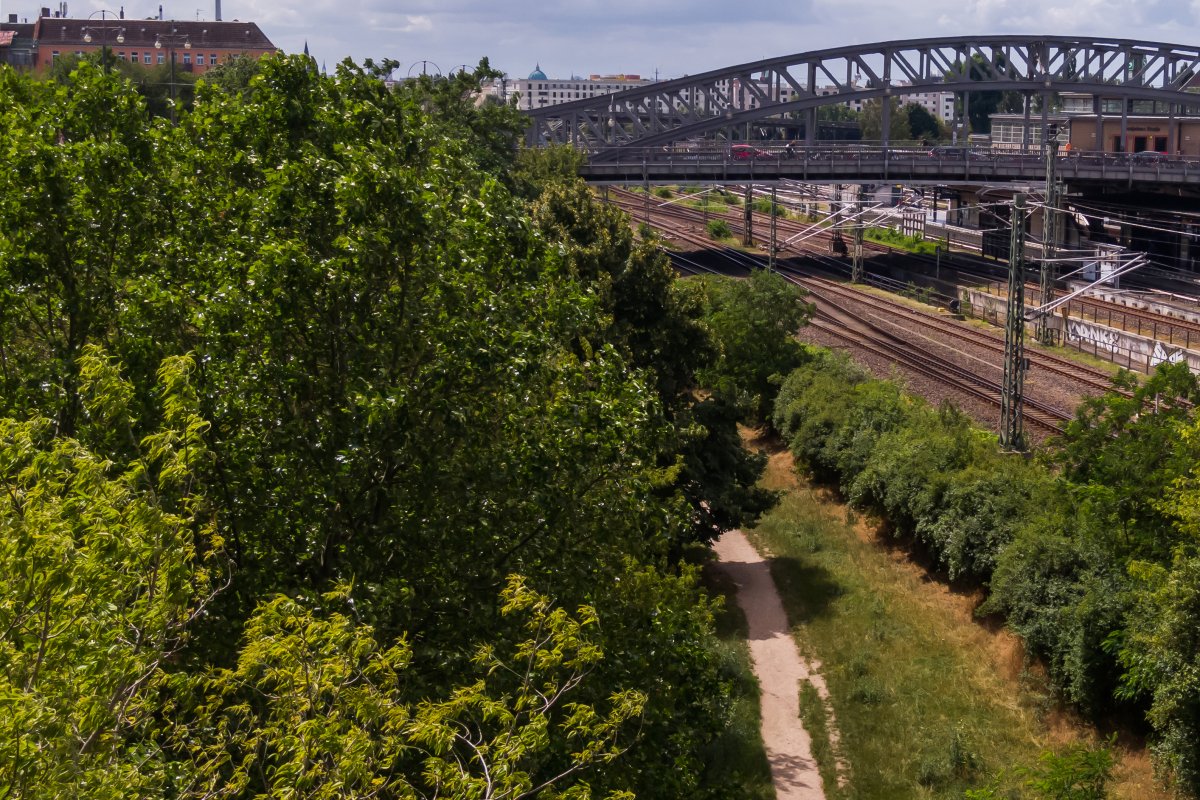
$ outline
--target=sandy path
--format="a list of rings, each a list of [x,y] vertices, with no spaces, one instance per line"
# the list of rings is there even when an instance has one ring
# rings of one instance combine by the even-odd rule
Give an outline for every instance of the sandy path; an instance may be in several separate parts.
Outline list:
[[[804,729],[799,716],[799,682],[809,677],[809,670],[801,659],[791,636],[786,616],[767,564],[740,531],[730,531],[714,545],[721,569],[738,585],[737,600],[747,620],[749,631],[749,647],[755,673],[760,684],[762,697],[762,736],[769,761],[778,800],[824,800],[825,796],[817,766],[812,756],[810,735]]]

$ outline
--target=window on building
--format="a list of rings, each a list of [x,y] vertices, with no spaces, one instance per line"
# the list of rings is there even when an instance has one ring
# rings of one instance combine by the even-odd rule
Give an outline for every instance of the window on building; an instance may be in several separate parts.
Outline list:
[[[161,65],[165,63],[165,58],[166,58],[165,54],[161,52],[157,54],[157,63]]]
[[[52,51],[51,58],[52,62],[57,60],[60,54],[59,51]]]
[[[1123,107],[1123,102],[1119,99],[1103,99],[1101,106],[1102,112],[1106,114],[1118,114],[1122,113]]]
[[[191,66],[191,54],[186,52],[183,56],[183,64]]]
[[[121,60],[126,60],[126,53],[123,51],[121,51],[117,53],[117,58]]]
[[[196,54],[196,65],[201,66],[205,64],[205,58],[204,54]]]
[[[130,57],[130,61],[136,64],[139,60],[139,52],[131,52]]]
[[[148,52],[144,54],[144,64],[148,65],[152,64],[152,54]]]
[[[213,53],[214,54],[210,54],[209,62],[210,66],[216,66],[218,63],[218,58],[217,54]]]

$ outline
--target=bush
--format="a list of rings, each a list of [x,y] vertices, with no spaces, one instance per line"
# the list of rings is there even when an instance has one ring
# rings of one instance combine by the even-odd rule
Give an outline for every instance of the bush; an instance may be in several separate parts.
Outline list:
[[[753,201],[752,207],[754,211],[766,214],[773,214],[776,216],[786,216],[786,211],[779,205],[766,198],[758,198]]]
[[[715,219],[707,222],[707,230],[710,237],[716,240],[726,239],[732,237],[732,232],[728,224],[725,220]]]
[[[653,189],[653,194],[659,198],[668,199],[672,197],[672,191],[668,187],[660,186]]]

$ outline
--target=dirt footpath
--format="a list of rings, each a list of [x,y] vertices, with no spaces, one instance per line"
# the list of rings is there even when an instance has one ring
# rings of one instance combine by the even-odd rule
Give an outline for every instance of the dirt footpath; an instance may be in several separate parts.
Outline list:
[[[762,716],[762,735],[778,800],[825,800],[820,774],[811,753],[811,738],[802,725],[799,712],[799,681],[809,678],[809,670],[800,657],[790,632],[786,616],[767,564],[740,531],[731,531],[723,536],[714,546],[720,569],[737,584],[737,601],[747,620],[749,631],[749,647],[755,672],[761,688]]]

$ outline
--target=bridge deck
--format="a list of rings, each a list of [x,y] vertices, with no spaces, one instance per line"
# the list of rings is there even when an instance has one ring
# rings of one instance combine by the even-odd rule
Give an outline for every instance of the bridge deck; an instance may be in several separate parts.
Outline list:
[[[983,183],[1037,183],[1045,181],[1045,159],[1037,155],[981,154],[963,158],[938,158],[923,152],[834,148],[789,156],[784,152],[764,151],[758,157],[743,158],[724,153],[695,153],[654,151],[632,152],[582,166],[578,174],[588,182],[630,184],[747,182],[766,183],[781,180],[828,184],[846,183],[974,184]],[[1058,178],[1074,185],[1117,185],[1161,190],[1162,185],[1197,185],[1200,181],[1200,164],[1191,160],[1096,153],[1059,156],[1056,166]]]

